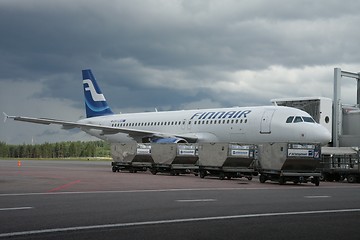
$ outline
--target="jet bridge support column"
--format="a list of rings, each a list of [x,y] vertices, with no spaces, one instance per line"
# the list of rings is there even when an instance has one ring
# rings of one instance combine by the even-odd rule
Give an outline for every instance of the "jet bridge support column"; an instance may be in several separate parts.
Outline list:
[[[360,108],[360,73],[357,74],[359,74],[359,78],[357,78],[357,107]]]
[[[344,77],[355,78],[357,81],[357,106],[360,107],[360,73],[354,73],[340,70],[342,69],[340,68],[334,68],[334,86],[333,119],[333,132],[332,137],[333,135],[332,143],[333,141],[333,147],[340,147],[339,138],[342,133],[342,115],[341,94],[341,78]]]

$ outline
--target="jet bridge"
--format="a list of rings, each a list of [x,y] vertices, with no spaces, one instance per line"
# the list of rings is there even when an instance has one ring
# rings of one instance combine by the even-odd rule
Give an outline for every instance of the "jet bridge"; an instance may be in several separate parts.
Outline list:
[[[355,147],[360,146],[360,73],[344,71],[339,68],[334,68],[333,102],[330,98],[318,97],[292,98],[275,99],[271,100],[275,105],[292,107],[307,111],[315,120],[315,121],[321,124],[329,130],[332,134],[332,141],[328,146],[339,147]],[[341,82],[347,78],[354,78],[357,82],[357,94],[356,105],[343,104],[341,96]]]
[[[343,71],[339,68],[334,68],[334,95],[333,120],[334,118],[333,127],[333,146],[336,147],[356,146],[360,146],[360,134],[359,130],[360,122],[360,73],[355,73],[351,72]],[[352,78],[357,81],[357,104],[351,108],[344,107],[341,100],[341,82],[343,79],[343,77]]]

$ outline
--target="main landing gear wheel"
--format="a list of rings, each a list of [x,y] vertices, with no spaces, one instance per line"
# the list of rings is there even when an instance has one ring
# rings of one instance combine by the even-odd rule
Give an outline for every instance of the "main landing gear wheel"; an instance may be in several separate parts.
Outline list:
[[[319,177],[314,177],[314,182],[315,186],[319,186],[320,182],[320,181]]]

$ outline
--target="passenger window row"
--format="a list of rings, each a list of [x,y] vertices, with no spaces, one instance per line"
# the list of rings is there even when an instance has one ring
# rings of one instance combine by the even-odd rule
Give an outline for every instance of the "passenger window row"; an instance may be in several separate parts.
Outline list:
[[[295,123],[302,122],[315,123],[315,121],[312,117],[302,116],[291,116],[287,118],[286,123]]]
[[[112,127],[122,127],[139,126],[153,126],[173,125],[178,125],[185,124],[185,121],[181,122],[182,121],[174,121],[170,122],[170,121],[168,122],[151,122],[133,123],[114,123],[113,122]]]
[[[114,127],[133,127],[144,126],[168,126],[185,125],[185,121],[170,121],[168,122],[153,122],[133,123],[112,123],[111,126]],[[237,120],[231,119],[233,120],[227,119],[229,120],[204,120],[194,121],[194,125],[216,124],[230,124],[247,123],[247,119],[235,119]],[[190,125],[193,122],[189,120],[188,124]]]

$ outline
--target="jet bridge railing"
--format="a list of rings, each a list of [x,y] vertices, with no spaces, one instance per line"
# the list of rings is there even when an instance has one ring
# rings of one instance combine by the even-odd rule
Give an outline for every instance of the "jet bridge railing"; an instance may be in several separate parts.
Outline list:
[[[341,83],[342,77],[352,78],[356,79],[357,83],[357,107],[360,107],[360,73],[356,73],[344,71],[341,70],[341,68],[335,68],[334,71],[334,90],[333,97],[334,95],[333,104],[333,132],[332,137],[333,135],[332,143],[333,141],[333,147],[339,147],[340,145],[340,137],[342,134],[342,113],[341,92]]]

